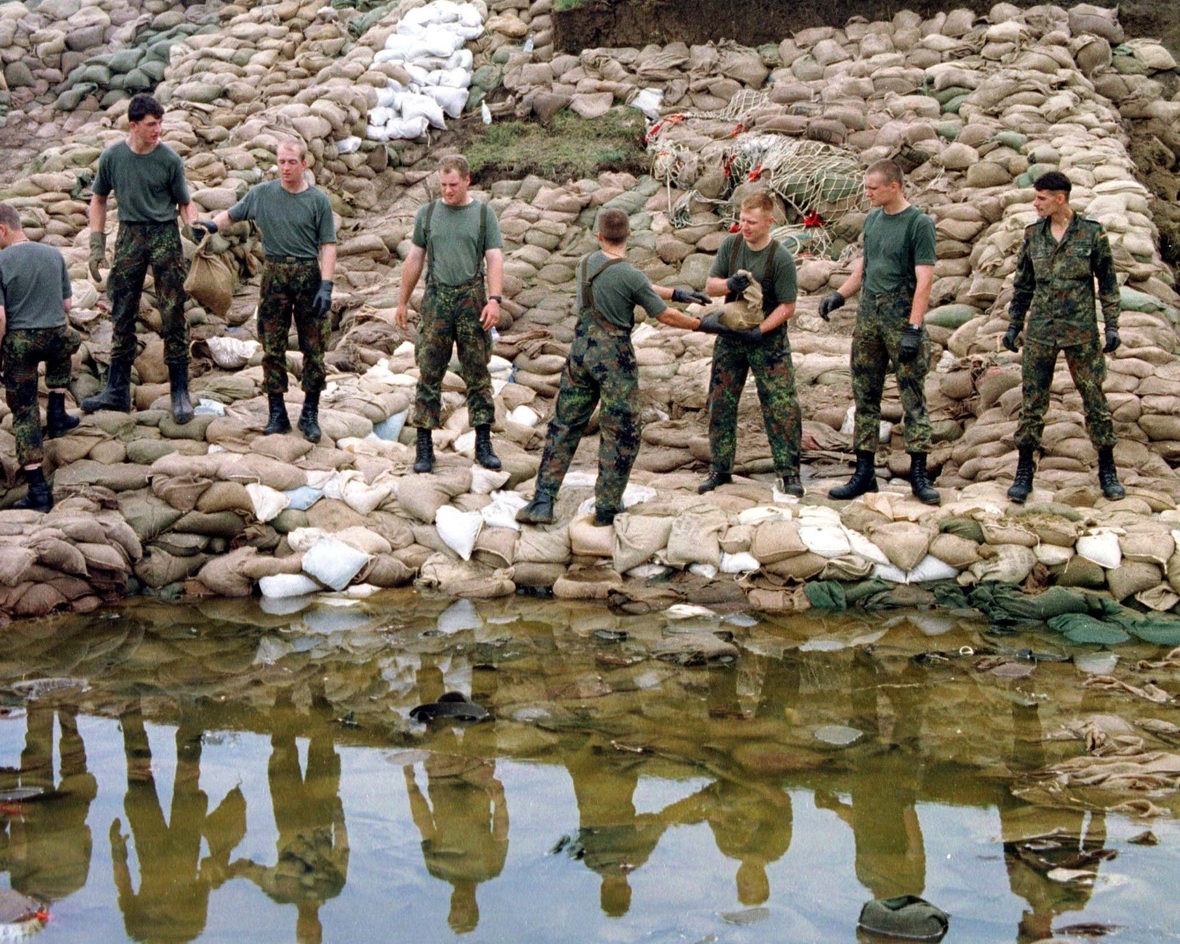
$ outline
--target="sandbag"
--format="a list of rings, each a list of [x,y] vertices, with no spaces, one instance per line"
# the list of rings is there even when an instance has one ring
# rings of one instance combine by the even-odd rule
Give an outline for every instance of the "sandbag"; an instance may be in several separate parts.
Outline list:
[[[454,497],[469,491],[472,483],[471,469],[445,468],[436,473],[407,476],[400,480],[397,492],[398,505],[415,518],[424,522],[434,522],[437,511]]]
[[[302,570],[321,583],[339,592],[345,589],[353,579],[370,561],[370,556],[343,542],[329,537],[324,537],[303,555]]]
[[[190,263],[190,267],[183,286],[186,292],[218,318],[224,318],[232,305],[236,266],[230,253],[214,253],[208,246],[213,234],[207,234],[200,243]]]
[[[935,533],[932,529],[915,523],[904,521],[897,521],[872,527],[869,537],[873,544],[881,550],[893,565],[906,572],[912,570],[927,554]]]
[[[668,565],[679,568],[683,568],[695,563],[706,564],[716,567],[720,564],[721,551],[719,541],[720,534],[727,528],[727,518],[721,513],[706,514],[689,514],[677,516],[673,520],[663,558]]]
[[[756,525],[750,547],[750,553],[762,564],[773,564],[808,552],[807,548],[799,536],[797,522],[785,520],[768,520]]]
[[[482,515],[478,511],[462,512],[448,504],[438,508],[435,517],[435,526],[440,537],[446,545],[465,561],[470,560],[476,539],[484,523]]]
[[[571,557],[571,549],[568,526],[556,526],[551,528],[523,527],[517,543],[516,554],[516,564],[525,563],[567,565]]]
[[[614,568],[618,573],[623,573],[650,560],[667,546],[674,519],[670,517],[624,514],[615,517],[612,553]]]
[[[1024,581],[1037,563],[1035,554],[1031,549],[1022,545],[999,545],[994,548],[996,556],[970,565],[967,572],[960,575],[960,582],[983,581],[1001,581],[1007,583],[1020,583]]]
[[[433,554],[423,564],[415,585],[427,590],[436,590],[448,596],[478,599],[485,599],[512,595],[516,589],[510,571],[494,569],[474,561],[456,561],[442,554]]]
[[[602,557],[613,557],[612,547],[614,530],[611,526],[601,527],[594,526],[594,514],[587,514],[574,518],[569,524],[569,534],[572,553],[579,556]]]

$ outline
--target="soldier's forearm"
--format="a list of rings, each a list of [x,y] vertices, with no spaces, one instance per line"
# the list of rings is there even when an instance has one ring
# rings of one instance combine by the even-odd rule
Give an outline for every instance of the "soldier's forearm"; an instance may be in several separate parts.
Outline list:
[[[321,279],[327,281],[333,281],[336,266],[337,256],[337,246],[333,243],[328,243],[320,246],[320,265]]]

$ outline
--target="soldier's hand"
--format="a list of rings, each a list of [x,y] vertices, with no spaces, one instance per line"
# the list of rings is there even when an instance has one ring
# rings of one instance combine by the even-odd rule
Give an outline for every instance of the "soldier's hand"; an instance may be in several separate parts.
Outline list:
[[[321,280],[320,285],[312,304],[312,313],[315,318],[322,318],[327,314],[331,306],[331,298],[333,286],[333,282],[329,280]]]
[[[1121,339],[1117,328],[1109,324],[1105,329],[1105,343],[1103,351],[1108,354],[1113,353],[1121,345]]]
[[[846,300],[842,294],[837,291],[833,291],[821,300],[819,306],[819,314],[822,319],[826,321],[830,321],[830,313],[844,305]]]
[[[481,311],[480,322],[485,331],[489,331],[498,326],[500,309],[500,303],[493,300],[489,300]]]
[[[721,324],[722,311],[715,311],[701,318],[698,330],[704,333],[717,335],[722,333],[726,330]]]
[[[100,269],[107,267],[106,250],[106,236],[105,232],[91,230],[89,240],[90,253],[89,264],[89,272],[92,280],[98,283],[102,281]]]
[[[898,350],[898,362],[903,363],[909,363],[915,360],[919,353],[922,334],[922,327],[908,322],[903,331]]]
[[[407,306],[403,305],[399,305],[396,310],[395,316],[395,320],[399,328],[404,329],[408,327],[408,313]]]
[[[750,329],[738,330],[736,329],[729,332],[730,336],[740,339],[749,343],[761,343],[765,336],[759,327],[748,328]]]
[[[705,305],[710,304],[710,299],[705,293],[683,288],[676,288],[673,290],[672,301],[683,304],[694,303]]]
[[[214,220],[196,220],[191,223],[191,227],[198,240],[202,239],[206,234],[214,234],[218,232],[218,227]]]
[[[749,276],[742,274],[738,274],[727,279],[726,284],[728,292],[734,294],[741,294],[751,285]]]
[[[1017,352],[1019,347],[1017,341],[1019,333],[1019,327],[1015,324],[1010,324],[1002,340],[1003,347],[1012,352]]]

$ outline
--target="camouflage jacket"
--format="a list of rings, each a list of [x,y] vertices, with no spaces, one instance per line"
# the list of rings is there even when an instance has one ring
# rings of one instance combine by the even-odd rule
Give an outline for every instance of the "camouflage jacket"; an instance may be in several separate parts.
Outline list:
[[[1120,308],[1120,297],[1109,241],[1100,223],[1075,213],[1062,239],[1058,243],[1051,233],[1051,220],[1047,217],[1027,227],[1015,274],[1014,294],[1009,309],[1009,321],[1023,328],[1026,312],[1030,314],[1025,340],[1053,343],[1060,347],[1075,346],[1097,337],[1094,284],[1096,277],[1105,324],[1117,328]]]

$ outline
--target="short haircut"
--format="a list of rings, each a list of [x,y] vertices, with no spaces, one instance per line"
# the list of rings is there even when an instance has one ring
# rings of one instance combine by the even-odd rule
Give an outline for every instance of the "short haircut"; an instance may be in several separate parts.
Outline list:
[[[153,97],[145,93],[140,93],[133,96],[128,106],[127,116],[129,122],[139,122],[150,115],[160,119],[164,117],[164,107]]]
[[[0,203],[0,224],[14,231],[23,231],[20,215],[16,209],[7,203]]]
[[[774,204],[772,199],[768,192],[764,191],[757,191],[744,198],[741,203],[741,210],[759,210],[767,214],[773,215],[774,211]]]
[[[873,175],[881,177],[889,184],[896,183],[900,185],[904,183],[904,175],[901,167],[897,162],[889,159],[885,159],[874,162],[866,169],[865,176]]]
[[[1073,186],[1066,175],[1058,171],[1047,171],[1034,181],[1033,186],[1036,191],[1051,192],[1059,192],[1069,195]]]
[[[627,214],[622,209],[608,208],[600,211],[598,215],[597,224],[598,233],[609,243],[616,244],[624,242],[631,232]]]
[[[293,139],[285,139],[281,140],[276,148],[276,160],[278,156],[278,152],[284,149],[290,150],[294,150],[297,154],[301,163],[307,160],[307,150],[306,146],[301,140]]]
[[[462,178],[470,178],[470,167],[466,158],[462,155],[447,155],[440,160],[439,169],[440,175],[453,171],[458,173]]]

